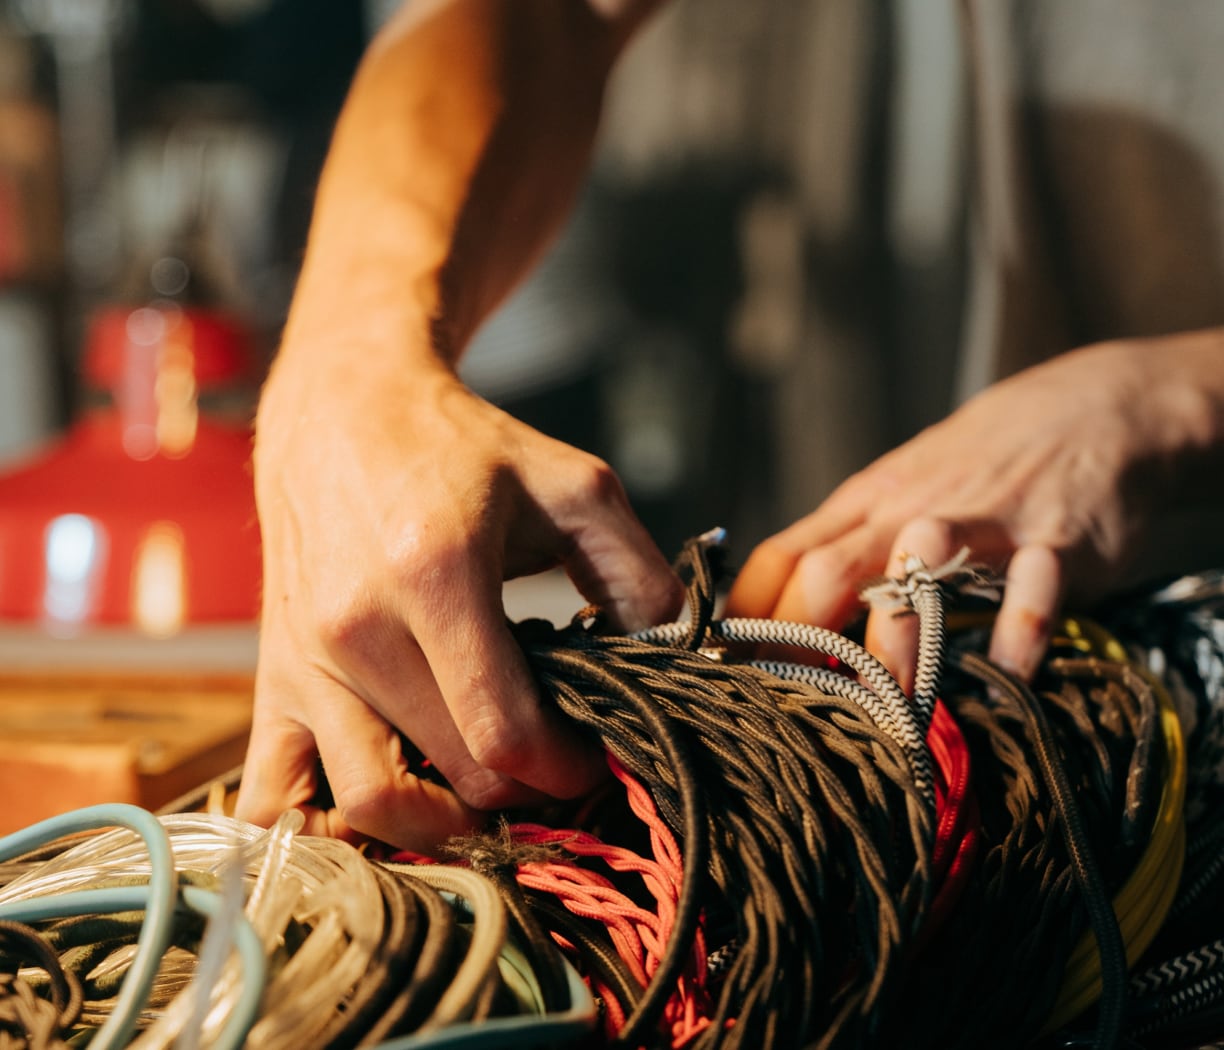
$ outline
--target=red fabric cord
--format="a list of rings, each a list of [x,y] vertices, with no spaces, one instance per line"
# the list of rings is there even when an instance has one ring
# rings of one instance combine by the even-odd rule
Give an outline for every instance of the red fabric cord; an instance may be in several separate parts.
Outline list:
[[[980,821],[978,803],[972,790],[970,753],[958,724],[942,701],[937,701],[926,740],[936,766],[936,804],[937,826],[932,860],[936,890],[918,942],[919,949],[953,911],[972,870],[980,842]]]
[[[579,830],[562,830],[526,823],[510,826],[513,841],[524,844],[558,846],[574,856],[602,860],[614,873],[638,875],[657,906],[654,912],[641,907],[606,877],[590,869],[559,862],[526,862],[520,866],[516,877],[523,887],[555,896],[572,914],[604,923],[621,959],[641,986],[645,987],[659,965],[673,928],[683,873],[681,852],[671,832],[659,816],[649,792],[610,754],[609,766],[626,791],[631,810],[649,829],[654,859],[645,858]],[[682,1047],[709,1025],[710,1001],[706,991],[706,944],[699,927],[690,960],[663,1014],[671,1032],[673,1048]],[[605,1012],[605,1025],[612,1036],[626,1020],[618,1009]]]

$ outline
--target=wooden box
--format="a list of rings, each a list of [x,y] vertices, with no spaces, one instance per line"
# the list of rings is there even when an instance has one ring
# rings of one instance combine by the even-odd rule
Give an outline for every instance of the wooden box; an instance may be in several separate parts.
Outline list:
[[[101,802],[131,802],[153,810],[238,765],[244,757],[251,720],[253,681],[249,674],[213,673],[193,674],[68,671],[64,673],[36,672],[0,672],[0,795],[6,802],[0,810],[0,834],[7,834],[49,816]]]

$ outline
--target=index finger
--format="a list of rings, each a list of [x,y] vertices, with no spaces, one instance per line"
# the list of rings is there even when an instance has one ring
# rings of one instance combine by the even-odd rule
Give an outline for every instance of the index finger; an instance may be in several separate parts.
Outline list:
[[[751,617],[781,617],[780,609],[794,618],[826,625],[825,618],[845,612],[845,602],[833,603],[837,607],[826,612],[822,602],[816,614],[821,619],[813,620],[808,608],[813,603],[800,599],[795,591],[800,576],[810,580],[802,588],[811,590],[810,576],[838,568],[844,560],[844,553],[862,544],[853,537],[863,532],[864,517],[842,487],[813,513],[757,545],[738,574],[728,598],[728,615]]]
[[[485,570],[485,576],[462,581],[452,578],[431,594],[423,595],[413,611],[412,630],[437,688],[473,762],[480,768],[497,771],[555,798],[573,798],[587,792],[607,778],[607,768],[601,747],[567,721],[558,709],[543,702],[520,645],[509,630],[501,600],[501,575]],[[451,778],[451,771],[440,766],[441,772]]]

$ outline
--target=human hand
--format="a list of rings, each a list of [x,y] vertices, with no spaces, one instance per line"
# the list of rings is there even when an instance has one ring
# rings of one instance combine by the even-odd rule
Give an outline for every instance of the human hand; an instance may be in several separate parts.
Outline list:
[[[442,365],[406,370],[344,367],[322,354],[310,371],[281,358],[261,401],[255,453],[256,487],[265,553],[264,601],[253,727],[237,814],[266,825],[289,807],[305,811],[307,832],[355,839],[367,836],[423,852],[479,822],[482,811],[584,793],[607,773],[602,755],[539,700],[528,666],[506,623],[501,600],[502,581],[562,563],[581,593],[627,631],[673,616],[681,601],[680,583],[633,514],[617,479],[603,463],[521,424],[472,394]],[[451,791],[412,775],[401,752],[400,732],[445,776]],[[329,810],[314,805],[320,759],[336,804]]]
[[[989,657],[1027,678],[1035,671],[1062,599],[1090,602],[1121,586],[1144,545],[1149,526],[1176,496],[1179,456],[1202,448],[1212,410],[1194,382],[1207,366],[1220,371],[1219,337],[1192,335],[1151,341],[1102,344],[1070,353],[1002,381],[842,484],[816,511],[759,545],[745,564],[728,600],[729,615],[764,616],[841,628],[856,609],[858,587],[875,574],[899,575],[909,554],[935,567],[968,546],[973,560],[1006,572],[1006,588],[990,643]],[[910,690],[916,657],[916,618],[880,611],[869,615],[866,642]]]

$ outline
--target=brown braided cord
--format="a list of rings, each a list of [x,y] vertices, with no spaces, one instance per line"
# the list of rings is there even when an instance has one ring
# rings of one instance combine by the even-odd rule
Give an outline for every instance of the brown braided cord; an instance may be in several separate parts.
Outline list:
[[[1064,965],[1086,924],[1085,898],[1074,874],[1050,789],[1034,756],[1034,727],[1019,698],[1005,687],[988,692],[959,678],[944,696],[960,724],[971,753],[985,849],[954,913],[911,969],[899,1017],[906,1019],[903,1045],[919,1048],[1027,1047],[1032,1043],[1059,995]],[[1150,688],[1124,666],[1105,661],[1049,659],[1039,676],[1039,697],[1056,754],[1081,810],[1085,841],[1098,863],[1112,893],[1130,874],[1152,831],[1163,752]]]
[[[67,1045],[60,1036],[60,1013],[53,1004],[41,998],[27,982],[13,974],[0,974],[0,1047],[4,1050],[56,1050]]]
[[[80,1015],[83,999],[81,988],[74,975],[62,967],[55,952],[34,927],[8,920],[0,920],[0,961],[15,968],[18,961],[41,968],[47,975],[47,996],[40,995],[33,984],[13,972],[0,972],[0,1050],[59,1050],[66,1047],[64,1036]]]
[[[931,816],[902,744],[875,724],[857,703],[747,666],[721,663],[695,653],[574,627],[561,632],[519,625],[524,645],[542,688],[569,716],[587,727],[654,796],[658,811],[682,843],[697,833],[708,841],[709,866],[702,904],[708,922],[733,926],[738,950],[724,977],[711,1024],[694,1043],[699,1047],[792,1047],[807,1041],[853,1045],[862,1040],[884,1010],[930,891]],[[679,768],[665,753],[657,728],[648,728],[626,695],[652,707],[684,758]],[[685,826],[681,796],[696,783],[706,802],[703,827]]]

